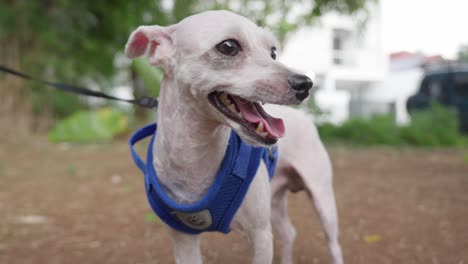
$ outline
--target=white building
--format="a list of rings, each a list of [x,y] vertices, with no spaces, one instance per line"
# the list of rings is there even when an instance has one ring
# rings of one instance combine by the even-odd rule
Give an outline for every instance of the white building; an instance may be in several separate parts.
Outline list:
[[[340,123],[346,120],[351,116],[366,115],[372,109],[384,108],[389,106],[375,105],[371,102],[367,102],[369,92],[378,88],[384,78],[388,68],[387,58],[383,49],[381,29],[381,15],[380,6],[376,5],[371,9],[369,18],[364,25],[355,17],[339,15],[335,13],[330,13],[323,16],[319,23],[309,28],[304,28],[290,37],[280,60],[304,72],[315,72],[314,86],[318,88],[315,94],[315,102],[321,109],[330,112],[326,120],[335,123]]]
[[[382,81],[380,85],[365,95],[367,99],[381,105],[392,105],[393,109],[390,110],[395,114],[395,119],[398,124],[404,124],[410,121],[406,107],[406,103],[409,97],[413,95],[417,92],[419,85],[424,73],[423,67],[427,60],[426,56],[421,53],[398,52],[390,55],[389,71]]]
[[[390,104],[394,106],[392,111],[395,115],[395,119],[398,124],[405,124],[409,122],[410,118],[406,108],[406,103],[409,97],[417,93],[426,68],[428,69],[434,67],[445,65],[448,61],[439,55],[431,56],[427,56],[419,52],[414,53],[410,52],[398,52],[390,54],[390,58],[389,71],[379,86],[367,93],[366,96],[367,99],[382,105],[386,105]]]

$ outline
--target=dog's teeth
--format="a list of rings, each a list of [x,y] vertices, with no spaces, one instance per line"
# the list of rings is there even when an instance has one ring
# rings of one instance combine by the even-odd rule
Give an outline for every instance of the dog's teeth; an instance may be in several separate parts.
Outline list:
[[[232,103],[232,101],[228,98],[228,94],[227,93],[223,93],[218,96],[218,97],[221,102],[225,105],[229,107]]]
[[[220,94],[219,97],[221,100],[225,100],[228,99],[228,94],[223,92],[223,93]]]
[[[218,96],[218,97],[220,101],[227,105],[230,105],[226,102],[230,102],[230,101],[228,97],[228,94],[227,93],[223,93]]]
[[[260,133],[264,132],[264,126],[262,122],[258,123],[258,125],[256,129],[256,132],[260,134]]]
[[[268,136],[268,132],[267,132],[260,133],[261,136],[266,137]]]
[[[228,104],[228,109],[235,113],[237,113],[238,112],[234,104],[230,104],[229,106]]]

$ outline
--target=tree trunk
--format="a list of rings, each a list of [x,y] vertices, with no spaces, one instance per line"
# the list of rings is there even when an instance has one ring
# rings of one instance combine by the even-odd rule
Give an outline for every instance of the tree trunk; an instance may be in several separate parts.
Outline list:
[[[0,128],[2,131],[2,135],[11,134],[14,136],[23,135],[29,135],[33,132],[41,132],[50,126],[52,121],[51,117],[44,117],[33,113],[28,98],[28,94],[26,90],[28,86],[26,82],[12,75],[0,73]],[[11,39],[5,40],[0,40],[0,64],[20,71],[22,70],[19,55],[19,41],[16,39]]]

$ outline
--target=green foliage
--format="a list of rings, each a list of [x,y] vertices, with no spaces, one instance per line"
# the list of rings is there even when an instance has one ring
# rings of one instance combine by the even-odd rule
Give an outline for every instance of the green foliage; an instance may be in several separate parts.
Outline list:
[[[439,104],[434,103],[429,110],[419,111],[415,111],[411,113],[412,121],[409,126],[401,128],[401,133],[402,137],[408,144],[420,146],[451,146],[463,143],[459,133],[459,127],[457,114],[455,110],[450,108],[446,108]]]
[[[29,99],[33,113],[38,114],[42,113],[44,111],[51,111],[54,116],[58,118],[63,118],[73,113],[78,110],[85,108],[86,104],[82,101],[81,101],[79,96],[73,95],[68,93],[60,92],[53,90],[44,89],[44,87],[35,87],[38,85],[34,85],[29,92]],[[47,108],[43,107],[47,105]]]
[[[366,4],[377,0],[271,0],[250,1],[246,0],[233,1],[229,0],[178,0],[166,1],[163,8],[163,1],[147,0],[136,0],[132,1],[122,0],[106,1],[84,0],[80,1],[62,0],[41,1],[37,0],[17,0],[13,1],[0,1],[0,53],[16,54],[14,64],[31,75],[81,85],[88,78],[105,87],[113,86],[104,81],[115,75],[114,61],[116,54],[123,53],[124,46],[131,31],[139,25],[146,24],[166,25],[178,22],[185,17],[197,12],[212,9],[231,9],[274,31],[282,44],[286,38],[287,33],[295,30],[299,27],[313,23],[317,17],[326,12],[334,10],[344,13],[355,13],[360,10],[366,10]],[[80,101],[43,88],[29,94],[34,111],[38,113],[51,110],[58,117],[68,116],[72,112],[87,106]],[[142,78],[153,87],[158,91],[158,86],[146,76]],[[144,75],[148,70],[138,71]]]
[[[159,95],[160,85],[163,77],[163,73],[161,69],[153,67],[143,58],[139,58],[132,61],[132,66],[137,74],[142,80],[147,90],[147,94],[155,96]]]
[[[412,121],[409,125],[401,127],[396,125],[392,116],[388,115],[375,116],[370,119],[351,119],[339,126],[328,124],[319,125],[318,129],[322,138],[327,141],[343,142],[362,145],[406,145],[432,147],[445,146],[468,146],[468,142],[467,137],[460,134],[458,128],[458,119],[456,113],[451,109],[446,108],[438,104],[433,104],[431,108],[427,110],[412,113]]]
[[[54,143],[59,142],[86,142],[95,141],[110,140],[115,136],[127,130],[128,128],[128,119],[121,113],[115,110],[105,109],[97,111],[80,111],[75,113],[69,117],[59,122],[53,127],[49,133],[49,140]]]
[[[167,23],[166,14],[163,10],[159,1],[140,0],[130,1],[117,0],[113,1],[93,1],[89,0],[77,1],[62,0],[50,1],[26,0],[17,0],[13,1],[0,1],[0,53],[6,52],[18,55],[12,57],[17,61],[7,62],[19,65],[20,69],[38,77],[81,85],[88,79],[92,79],[99,84],[105,84],[103,87],[111,86],[106,80],[115,75],[114,58],[117,53],[121,53],[131,30],[140,24],[155,23]],[[60,118],[68,115],[77,110],[86,108],[86,104],[79,100],[77,96],[64,95],[44,88],[36,89],[38,85],[31,85],[33,89],[26,89],[34,113],[51,113]]]
[[[111,76],[114,71],[113,62],[115,54],[122,51],[130,32],[140,24],[154,24],[165,25],[177,22],[187,16],[200,11],[216,8],[230,9],[279,32],[280,37],[286,32],[294,30],[299,26],[311,23],[313,19],[327,11],[336,10],[343,13],[353,13],[366,8],[366,4],[376,0],[318,0],[312,1],[294,0],[290,1],[278,0],[269,1],[265,0],[258,1],[204,0],[174,0],[168,8],[163,8],[161,1],[146,0],[124,1],[126,0],[102,1],[87,0],[79,1],[60,0],[54,1],[22,0],[0,2],[0,41],[17,44],[13,48],[18,49],[22,56],[24,69],[34,73],[43,73],[47,70],[58,77],[72,80],[84,75],[94,78],[107,77]],[[301,12],[289,19],[293,7],[301,7]],[[280,14],[280,19],[273,19]]]
[[[382,115],[380,116],[375,116],[368,120],[359,118],[351,119],[340,126],[335,126],[330,124],[326,124],[319,126],[320,135],[326,140],[345,141],[350,142],[355,144],[370,145],[382,144],[389,145],[394,145],[402,143],[400,136],[399,129],[395,124],[393,117],[389,115]]]
[[[0,18],[0,39],[6,42],[13,39],[22,55],[23,68],[31,72],[45,74],[44,70],[51,70],[53,74],[60,78],[75,79],[82,75],[98,78],[104,76],[111,76],[114,70],[113,63],[115,54],[122,50],[131,29],[137,25],[144,23],[142,16],[147,11],[156,11],[162,9],[157,1],[128,1],[118,0],[110,2],[86,0],[80,1],[72,1],[64,0],[58,1],[16,0],[18,1],[0,1],[0,8],[2,12]]]

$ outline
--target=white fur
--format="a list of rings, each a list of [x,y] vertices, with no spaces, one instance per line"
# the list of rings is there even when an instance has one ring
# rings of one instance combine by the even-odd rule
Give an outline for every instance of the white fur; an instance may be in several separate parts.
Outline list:
[[[278,104],[294,104],[299,103],[293,90],[288,86],[287,76],[295,72],[270,57],[270,50],[276,43],[272,35],[243,17],[226,11],[207,11],[187,18],[175,25],[169,27],[151,26],[139,27],[131,36],[126,47],[126,54],[130,57],[141,56],[147,48],[150,63],[165,70],[159,99],[158,122],[158,135],[154,144],[154,165],[168,195],[179,203],[193,203],[203,196],[213,181],[225,153],[231,129],[235,130],[243,139],[253,144],[260,144],[243,132],[239,125],[223,116],[208,103],[207,95],[214,90],[225,91],[242,97],[247,100]],[[332,172],[329,158],[320,140],[311,118],[299,110],[271,105],[266,108],[267,112],[285,121],[286,136],[279,141],[279,158],[277,172],[270,184],[263,162],[260,167],[241,206],[232,221],[231,229],[240,233],[252,243],[253,263],[271,263],[273,257],[272,224],[282,239],[282,263],[292,263],[292,248],[295,232],[287,214],[287,189],[305,189],[313,199],[316,209],[328,238],[331,257],[334,264],[343,263],[341,251],[338,241],[338,226],[336,208],[332,184]],[[199,240],[199,236],[185,234],[168,228],[173,239],[175,263],[202,263]],[[242,56],[236,61],[218,53],[214,47],[225,39],[237,39],[242,47]]]

